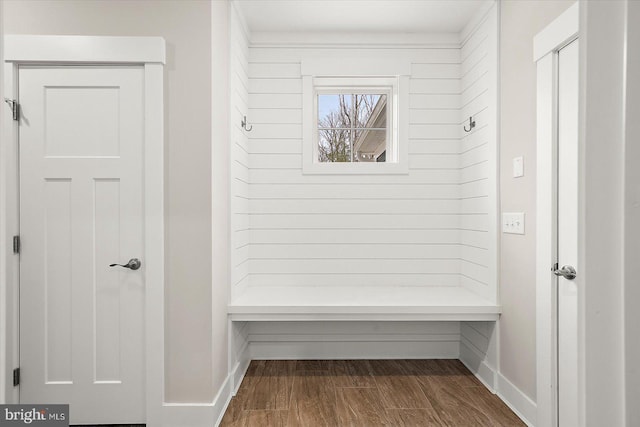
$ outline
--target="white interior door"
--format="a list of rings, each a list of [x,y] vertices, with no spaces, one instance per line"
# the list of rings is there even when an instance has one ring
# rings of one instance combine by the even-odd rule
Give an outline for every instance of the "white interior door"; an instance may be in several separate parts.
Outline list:
[[[26,403],[69,403],[71,423],[145,423],[144,379],[144,258],[139,270],[108,266],[113,263],[126,264],[130,258],[143,258],[143,162],[144,114],[143,67],[98,67],[21,67],[19,71],[19,95],[22,117],[20,125],[20,228],[22,247],[20,259],[20,354],[21,372],[20,401]]]
[[[578,101],[579,87],[578,82],[579,56],[578,39],[558,51],[558,210],[558,267],[570,266],[579,271],[578,260]],[[563,427],[579,426],[578,379],[578,293],[580,289],[580,277],[571,280],[559,275],[557,284],[558,330],[558,426]]]

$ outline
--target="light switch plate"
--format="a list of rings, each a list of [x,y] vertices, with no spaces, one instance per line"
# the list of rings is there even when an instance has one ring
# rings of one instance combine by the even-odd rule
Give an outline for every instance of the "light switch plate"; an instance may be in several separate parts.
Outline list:
[[[525,213],[502,213],[502,230],[504,233],[515,234],[525,234]]]
[[[524,176],[524,161],[522,156],[513,159],[513,177],[515,178]]]

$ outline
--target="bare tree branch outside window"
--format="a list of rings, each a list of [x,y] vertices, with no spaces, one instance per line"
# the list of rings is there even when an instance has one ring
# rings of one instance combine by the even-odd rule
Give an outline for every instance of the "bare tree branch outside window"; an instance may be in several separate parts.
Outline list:
[[[323,162],[354,162],[363,161],[360,154],[355,152],[354,147],[359,138],[373,130],[386,130],[386,95],[370,94],[340,94],[326,96],[332,98],[337,105],[333,105],[324,115],[318,118],[319,143],[318,148],[318,161]],[[384,127],[380,129],[373,126],[381,123]],[[376,118],[382,113],[383,120],[378,119],[376,124]]]

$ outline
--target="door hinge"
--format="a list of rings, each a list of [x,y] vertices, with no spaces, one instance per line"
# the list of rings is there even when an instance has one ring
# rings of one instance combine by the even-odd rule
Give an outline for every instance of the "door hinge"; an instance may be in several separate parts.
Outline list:
[[[19,385],[20,383],[20,368],[15,368],[13,371],[13,385],[14,387]]]
[[[20,236],[18,235],[14,236],[13,237],[13,253],[16,254],[20,254],[21,246]]]
[[[20,117],[20,105],[16,100],[12,100],[7,98],[5,98],[5,102],[9,105],[12,110],[12,114],[13,120],[18,121]]]

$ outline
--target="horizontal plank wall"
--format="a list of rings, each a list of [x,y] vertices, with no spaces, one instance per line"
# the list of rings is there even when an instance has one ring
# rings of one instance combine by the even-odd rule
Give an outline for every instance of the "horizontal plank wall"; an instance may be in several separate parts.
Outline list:
[[[495,3],[489,7],[481,9],[476,16],[461,33],[461,70],[462,99],[460,117],[469,129],[469,116],[476,122],[475,129],[461,134],[461,164],[462,182],[461,189],[463,204],[473,202],[477,214],[483,218],[482,225],[463,237],[461,241],[466,247],[473,246],[475,251],[464,251],[462,257],[461,282],[464,287],[490,299],[497,298],[497,165],[497,135],[498,9]],[[497,322],[461,322],[460,358],[492,391],[497,389]],[[462,227],[470,230],[474,227],[463,217]]]
[[[477,20],[472,21],[462,33],[461,56],[461,102],[460,119],[469,128],[469,117],[473,117],[476,126],[469,132],[462,131],[460,148],[461,210],[472,211],[476,216],[461,216],[461,244],[463,249],[461,256],[461,283],[469,289],[490,299],[496,298],[497,244],[497,189],[497,113],[497,8],[494,4],[488,11],[483,10]]]
[[[492,301],[497,299],[496,260],[496,204],[497,14],[495,6],[485,7],[461,34],[424,37],[422,44],[382,44],[380,40],[332,42],[296,40],[294,35],[251,34],[248,52],[248,118],[254,130],[243,134],[248,138],[246,150],[235,150],[232,161],[240,172],[232,214],[238,223],[235,249],[248,257],[236,259],[244,264],[238,271],[239,286],[264,287],[279,286],[331,288],[345,286],[379,286],[384,293],[400,286],[462,286]],[[410,62],[408,137],[409,173],[402,175],[315,175],[302,173],[302,63],[308,59],[334,61],[357,58]],[[237,339],[247,346],[251,359],[303,358],[460,357],[492,388],[495,383],[495,322],[249,322]],[[476,120],[476,128],[468,134],[462,130],[470,115]]]
[[[460,360],[475,374],[476,374],[489,389],[495,390],[496,384],[495,376],[496,368],[496,348],[495,344],[496,330],[496,322],[461,322],[460,327]]]
[[[345,48],[254,46],[250,48],[249,67],[249,107],[254,129],[249,135],[249,192],[248,211],[250,232],[249,245],[249,277],[251,286],[351,286],[368,285],[391,286],[460,286],[462,267],[467,258],[482,263],[487,251],[480,230],[486,234],[486,201],[476,198],[462,199],[463,181],[487,175],[481,166],[463,174],[461,168],[461,51],[457,45],[415,48]],[[390,60],[411,60],[409,138],[406,142],[409,148],[409,173],[405,175],[357,175],[353,176],[303,175],[301,162],[302,142],[302,101],[301,62],[308,58],[326,58],[333,61],[364,56]],[[473,264],[468,269],[483,268]]]
[[[249,350],[252,359],[347,359],[390,358],[459,358],[460,322],[350,322],[249,322],[248,333]]]
[[[233,4],[231,8],[230,25],[230,97],[231,171],[231,269],[231,297],[242,291],[248,282],[249,266],[249,217],[247,213],[249,208],[249,155],[248,132],[241,127],[241,122],[245,116],[249,116],[248,71],[249,45],[249,35],[245,23]]]

